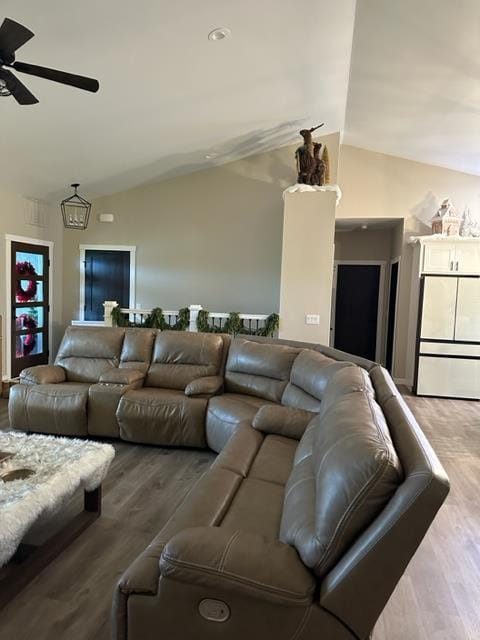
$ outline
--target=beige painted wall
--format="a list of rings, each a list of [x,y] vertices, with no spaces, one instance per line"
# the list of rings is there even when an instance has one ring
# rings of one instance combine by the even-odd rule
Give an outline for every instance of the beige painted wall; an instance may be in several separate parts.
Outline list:
[[[278,312],[282,238],[283,190],[296,181],[294,153],[296,144],[227,164],[155,184],[139,187],[95,201],[89,228],[86,232],[64,231],[64,323],[78,317],[79,297],[79,244],[117,244],[137,246],[137,303],[146,308],[159,305],[165,308],[176,308],[191,304],[200,304],[211,310],[267,313]],[[323,137],[328,146],[331,162],[332,181],[336,179],[339,134]],[[99,213],[113,213],[116,220],[111,224],[98,223]]]
[[[335,236],[335,260],[374,260],[389,261],[392,256],[392,249],[394,234],[393,228],[391,229],[375,229],[344,231],[336,231]]]
[[[480,215],[480,181],[479,177],[343,145],[340,151],[338,180],[343,192],[343,198],[337,210],[337,218],[386,218],[391,217],[404,219],[403,250],[400,271],[399,306],[395,350],[394,374],[398,378],[410,378],[411,374],[406,368],[412,252],[411,247],[407,243],[409,236],[421,233],[431,233],[427,223],[434,214],[441,200],[450,196],[454,205],[461,211],[465,205],[471,206],[474,215]],[[398,249],[399,243],[398,236],[395,243]]]
[[[2,357],[2,372],[5,376],[6,368],[6,351],[5,347],[6,337],[6,324],[5,320],[9,307],[9,303],[6,299],[6,235],[14,235],[41,240],[54,241],[53,266],[53,298],[51,305],[53,324],[53,334],[52,355],[55,353],[63,331],[62,312],[62,289],[63,285],[62,270],[63,257],[62,252],[63,230],[60,211],[41,205],[41,211],[45,214],[47,223],[45,227],[36,226],[25,223],[25,214],[28,207],[28,201],[19,195],[1,190],[0,195],[0,273],[4,275],[0,279],[0,314],[2,318],[3,350]]]
[[[280,326],[279,337],[287,339],[328,344],[330,337],[330,319],[334,244],[336,193],[330,191],[324,192],[288,192],[285,197],[280,303]],[[306,314],[319,315],[319,324],[306,324]]]

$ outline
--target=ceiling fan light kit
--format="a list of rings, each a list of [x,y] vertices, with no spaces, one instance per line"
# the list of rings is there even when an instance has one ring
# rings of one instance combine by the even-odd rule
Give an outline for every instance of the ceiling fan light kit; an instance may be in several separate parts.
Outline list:
[[[74,188],[75,193],[61,202],[61,207],[63,219],[64,227],[68,229],[84,230],[87,228],[92,204],[76,193],[80,183],[74,183],[70,185]]]
[[[99,87],[98,81],[94,79],[27,63],[16,61],[15,52],[33,37],[34,33],[22,25],[6,17],[0,27],[0,96],[4,97],[12,95],[20,105],[29,105],[38,103],[38,100],[27,88],[9,69],[49,80],[81,89],[92,92],[98,91]]]

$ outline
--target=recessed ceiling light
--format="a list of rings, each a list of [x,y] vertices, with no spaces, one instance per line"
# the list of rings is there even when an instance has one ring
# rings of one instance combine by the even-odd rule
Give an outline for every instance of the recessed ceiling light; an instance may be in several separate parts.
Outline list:
[[[213,30],[208,34],[208,39],[212,41],[219,41],[230,37],[231,35],[231,30],[225,27],[221,27]]]

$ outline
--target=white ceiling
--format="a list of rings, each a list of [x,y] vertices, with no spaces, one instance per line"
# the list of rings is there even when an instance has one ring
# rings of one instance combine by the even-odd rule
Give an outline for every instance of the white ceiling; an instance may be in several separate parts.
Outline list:
[[[29,76],[17,74],[40,101],[39,105],[19,107],[12,98],[0,98],[1,124],[0,185],[31,197],[52,198],[71,190],[63,188],[74,180],[82,183],[84,195],[93,197],[212,165],[204,156],[214,150],[219,154],[215,162],[223,162],[298,140],[297,131],[306,123],[325,121],[324,133],[342,130],[344,122],[355,7],[355,0],[241,0],[209,0],[182,2],[163,0],[82,0],[78,2],[59,0],[2,0],[0,18],[7,16],[29,27],[37,35],[17,52],[17,59],[98,78],[101,88],[96,95]],[[206,35],[219,25],[231,28],[232,39],[211,43]]]
[[[0,186],[30,197],[55,200],[70,191],[67,186],[74,181],[82,182],[81,193],[91,198],[200,169],[298,140],[298,129],[325,121],[324,133],[343,131],[345,143],[480,175],[480,3],[476,0],[357,0],[241,0],[209,0],[173,3],[167,0],[83,0],[79,2],[60,0],[1,0],[0,21],[5,15],[30,27],[37,35],[17,52],[17,59],[98,78],[102,87],[96,95],[21,74],[18,75],[40,100],[39,105],[20,107],[10,98],[0,99],[1,127]],[[232,38],[215,44],[207,39],[208,32],[219,25],[231,28]],[[204,158],[209,152],[218,154],[214,160]]]
[[[358,0],[357,8],[344,142],[356,146],[470,173],[480,176],[480,0]]]

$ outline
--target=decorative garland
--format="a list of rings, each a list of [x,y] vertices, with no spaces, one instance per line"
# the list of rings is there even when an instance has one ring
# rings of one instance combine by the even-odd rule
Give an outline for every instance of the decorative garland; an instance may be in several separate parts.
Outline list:
[[[18,336],[16,342],[16,357],[18,358],[25,357],[29,356],[34,349],[36,345],[37,339],[37,334],[33,333],[24,335],[24,341],[22,342],[21,336]]]
[[[159,307],[152,309],[151,313],[146,316],[143,323],[130,322],[121,311],[119,307],[115,307],[112,311],[111,315],[115,325],[121,327],[138,327],[159,329],[162,330],[185,331],[189,325],[190,317],[190,313],[188,308],[183,308],[179,310],[176,323],[171,325],[167,322],[163,314],[163,310]]]
[[[37,329],[37,320],[34,316],[27,313],[23,313],[16,318],[16,326],[17,330],[30,329]]]
[[[231,312],[223,327],[221,326],[209,323],[210,312],[206,310],[200,310],[197,319],[197,328],[199,332],[212,333],[227,333],[233,335],[250,335],[266,337],[271,336],[279,329],[279,315],[275,313],[271,314],[266,318],[264,326],[257,329],[250,329],[246,328],[238,312]]]
[[[21,281],[18,279],[16,289],[16,298],[18,302],[28,302],[35,298],[37,291],[37,284],[36,280],[29,280],[27,288],[23,289]],[[16,274],[23,276],[37,276],[35,268],[30,262],[27,261],[23,262],[16,263]]]

